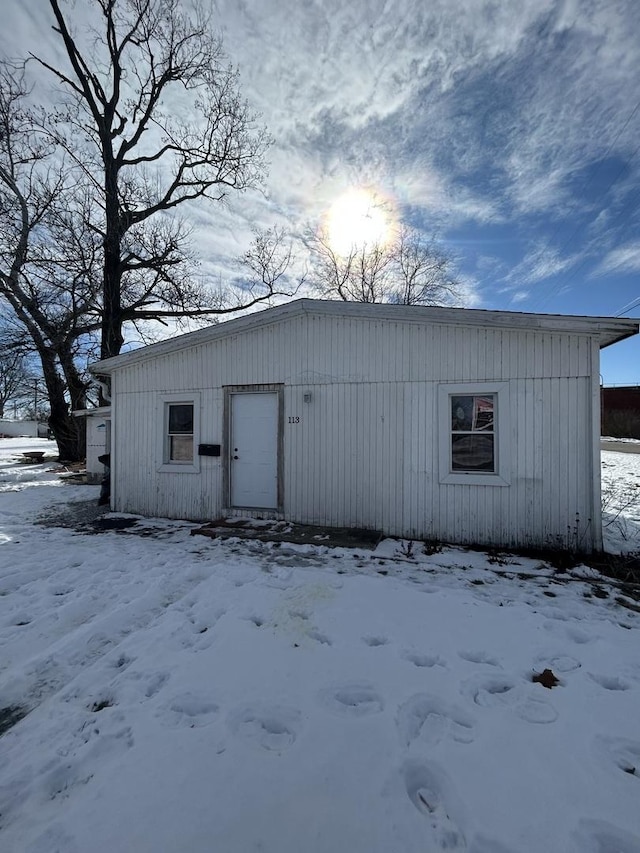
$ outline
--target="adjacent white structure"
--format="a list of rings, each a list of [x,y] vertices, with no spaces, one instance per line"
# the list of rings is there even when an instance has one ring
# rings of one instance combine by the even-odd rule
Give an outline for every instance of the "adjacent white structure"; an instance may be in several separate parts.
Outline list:
[[[111,436],[111,414],[110,405],[73,411],[73,415],[79,418],[85,419],[86,429],[86,470],[88,483],[100,483],[104,477],[106,469],[99,457],[110,452]]]
[[[601,548],[599,417],[599,349],[639,332],[636,320],[332,302],[303,299],[194,332],[92,365],[95,375],[111,377],[112,459],[112,508],[117,511],[194,520],[210,520],[231,515],[283,518],[298,523],[376,529],[393,536],[498,546],[562,547],[587,551]]]
[[[4,437],[37,437],[39,424],[35,421],[3,419],[0,419],[0,435]]]

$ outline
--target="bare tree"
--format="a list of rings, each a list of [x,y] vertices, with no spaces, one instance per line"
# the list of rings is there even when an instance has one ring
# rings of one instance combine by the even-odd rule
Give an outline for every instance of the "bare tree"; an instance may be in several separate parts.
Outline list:
[[[400,230],[393,247],[393,263],[396,273],[395,288],[390,301],[408,305],[453,305],[460,304],[462,296],[460,284],[455,275],[452,258],[439,247],[434,239],[427,240],[419,233],[404,226]]]
[[[24,399],[29,376],[24,356],[20,352],[4,349],[0,356],[0,418],[5,417],[5,411],[9,402],[14,402],[16,405]]]
[[[292,267],[296,265],[297,260],[294,256],[293,241],[282,228],[276,226],[265,231],[255,230],[252,245],[238,261],[239,266],[244,272],[241,291],[249,294],[250,298],[254,299],[264,292],[291,296],[305,283],[306,271],[300,269],[294,285],[290,275]]]
[[[403,225],[387,242],[374,242],[351,246],[347,251],[340,251],[332,245],[328,232],[322,229],[309,235],[305,241],[311,254],[312,282],[323,296],[350,301],[377,303],[381,302],[411,305],[455,305],[461,302],[462,290],[454,272],[453,260],[439,247],[434,239],[426,240],[422,234]]]
[[[67,102],[47,124],[51,136],[77,164],[92,200],[87,225],[98,235],[101,270],[101,358],[117,355],[123,343],[123,324],[164,318],[214,316],[246,308],[273,296],[278,279],[268,279],[229,304],[194,281],[190,274],[189,229],[175,211],[200,201],[222,201],[228,193],[259,185],[268,138],[239,94],[237,72],[227,64],[220,40],[213,35],[208,19],[196,10],[189,16],[178,0],[95,0],[90,4],[99,21],[92,40],[81,42],[72,32],[59,0],[49,0],[68,61],[67,67],[56,67],[40,57],[36,60],[53,74],[67,95]]]
[[[370,302],[379,302],[388,301],[388,296],[392,288],[392,256],[387,247],[377,244],[369,246],[365,244],[352,246],[346,253],[342,253],[333,247],[327,234],[321,231],[308,238],[307,245],[311,252],[312,264],[312,279],[322,294],[331,298],[339,298],[345,301]]]
[[[60,391],[64,402],[62,383],[57,373],[55,356],[40,325],[40,306],[24,277],[32,235],[39,226],[58,188],[51,190],[43,181],[39,170],[49,152],[34,133],[30,115],[23,105],[28,93],[22,70],[5,62],[0,68],[0,214],[2,221],[0,232],[0,294],[13,312],[14,316],[28,332],[34,348],[40,356],[50,395],[55,399]]]
[[[61,458],[78,460],[84,456],[83,429],[71,413],[72,408],[84,408],[87,382],[80,375],[75,359],[81,338],[90,329],[78,325],[87,321],[78,310],[77,296],[86,283],[73,282],[64,265],[54,264],[54,255],[64,256],[59,204],[65,188],[64,164],[52,160],[52,146],[37,131],[32,114],[26,105],[29,93],[22,68],[4,62],[0,67],[0,308],[11,324],[16,338],[16,348],[37,353],[49,397],[50,413],[49,424],[56,438]],[[72,239],[72,232],[64,231],[66,241]]]

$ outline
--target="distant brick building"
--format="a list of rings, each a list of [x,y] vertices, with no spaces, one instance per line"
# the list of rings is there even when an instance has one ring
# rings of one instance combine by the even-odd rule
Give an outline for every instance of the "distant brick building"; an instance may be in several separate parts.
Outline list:
[[[618,387],[601,388],[601,429],[602,435],[618,437],[635,438],[640,439],[640,386],[622,386]]]

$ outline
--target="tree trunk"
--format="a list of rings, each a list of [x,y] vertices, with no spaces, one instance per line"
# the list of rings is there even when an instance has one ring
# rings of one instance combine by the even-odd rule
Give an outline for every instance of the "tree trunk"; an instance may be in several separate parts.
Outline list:
[[[69,347],[63,346],[58,350],[58,357],[65,379],[67,391],[70,401],[70,412],[86,409],[86,393],[88,384],[81,377],[74,362],[72,353]],[[75,451],[72,458],[68,456],[61,457],[73,461],[77,461],[86,457],[86,418],[78,418],[70,414],[70,420],[73,421],[76,438]]]
[[[51,400],[51,414],[48,422],[58,446],[59,456],[59,461],[72,462],[82,462],[85,458],[84,450],[86,445],[85,432],[85,418],[81,421],[70,414],[66,403],[60,406],[60,401]]]
[[[118,167],[114,159],[109,138],[104,144],[103,153],[105,168],[105,227],[103,277],[103,306],[101,328],[101,359],[110,358],[119,354],[124,341],[122,331],[121,281],[122,277],[121,256],[121,241],[122,237],[118,191]]]
[[[105,246],[104,271],[104,305],[101,324],[101,359],[106,359],[118,355],[124,342],[122,331],[122,319],[120,285],[120,267],[119,246],[116,252],[108,252]]]
[[[44,378],[47,389],[51,413],[48,422],[50,428],[57,442],[60,461],[78,462],[85,458],[85,442],[84,435],[85,425],[72,415],[65,397],[65,385],[58,373],[55,356],[49,349],[39,349],[38,351],[42,365]]]

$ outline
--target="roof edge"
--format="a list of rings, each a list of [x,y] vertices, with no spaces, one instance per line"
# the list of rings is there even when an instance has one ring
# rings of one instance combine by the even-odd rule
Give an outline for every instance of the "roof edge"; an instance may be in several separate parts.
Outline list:
[[[361,317],[365,319],[420,323],[429,322],[433,323],[474,326],[490,325],[495,328],[552,332],[597,334],[602,348],[640,333],[640,319],[590,316],[499,311],[480,309],[395,305],[384,303],[362,303],[302,298],[228,320],[106,359],[92,363],[88,369],[95,375],[107,375],[121,367],[209,342],[228,335],[238,334],[256,327],[274,324],[288,318],[305,314],[351,317]]]

